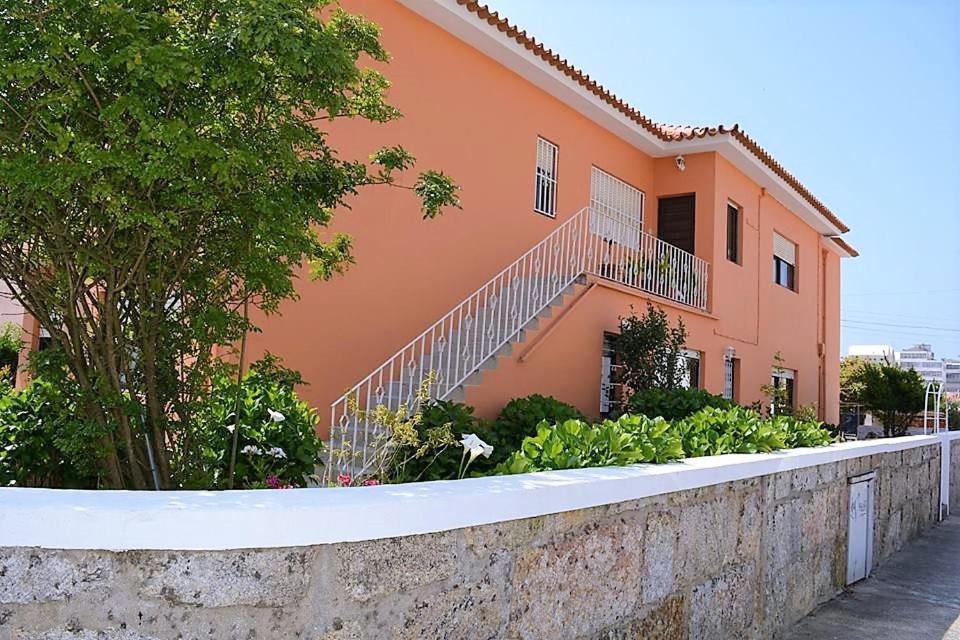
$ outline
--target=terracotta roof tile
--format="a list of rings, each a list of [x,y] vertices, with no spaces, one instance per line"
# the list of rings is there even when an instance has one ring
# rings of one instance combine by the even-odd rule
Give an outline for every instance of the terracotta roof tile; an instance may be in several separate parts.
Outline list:
[[[679,141],[708,137],[729,136],[735,139],[796,191],[812,206],[843,232],[848,232],[849,228],[799,181],[736,124],[731,127],[721,125],[714,127],[698,127],[657,123],[626,103],[587,75],[538,41],[486,6],[474,0],[456,0],[458,4],[480,19],[485,21],[570,78],[652,134],[663,141]]]

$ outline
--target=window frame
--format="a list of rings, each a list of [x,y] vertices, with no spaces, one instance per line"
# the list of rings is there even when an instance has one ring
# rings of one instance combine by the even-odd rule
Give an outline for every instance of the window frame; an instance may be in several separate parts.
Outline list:
[[[559,145],[538,134],[537,139],[535,166],[534,199],[533,212],[555,219],[557,214],[559,154]],[[541,169],[542,152],[545,148],[552,153],[552,175]],[[541,183],[546,184],[544,188]]]
[[[728,358],[724,357],[723,382],[722,397],[723,397],[733,402],[737,402],[737,381],[739,365],[739,358]],[[727,381],[728,381],[727,370],[728,364],[730,368],[729,382],[730,382],[729,394],[728,396]]]
[[[787,391],[787,400],[785,407],[790,415],[796,411],[796,384],[797,370],[774,366],[771,371],[771,384],[775,389],[779,389],[782,385]]]
[[[782,287],[795,293],[798,292],[797,271],[797,266],[799,247],[796,242],[774,230],[772,240],[772,270],[773,282]],[[793,263],[777,254],[776,246],[778,237],[787,242],[793,245]]]
[[[732,200],[727,200],[726,230],[726,256],[728,261],[738,265],[742,265],[742,208]],[[735,215],[733,227],[731,231],[731,212]],[[731,238],[733,241],[733,255],[731,258]]]
[[[687,389],[697,390],[703,388],[702,383],[703,374],[702,372],[703,352],[693,349],[686,348],[681,352],[685,374],[685,382],[688,384]],[[696,373],[695,380],[693,374],[692,362],[696,362],[695,371]]]

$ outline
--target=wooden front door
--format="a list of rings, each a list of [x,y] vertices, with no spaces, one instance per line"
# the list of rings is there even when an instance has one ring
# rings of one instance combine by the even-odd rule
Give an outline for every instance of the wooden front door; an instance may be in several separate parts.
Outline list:
[[[658,237],[662,240],[685,251],[693,254],[695,245],[695,195],[660,198],[658,202]]]

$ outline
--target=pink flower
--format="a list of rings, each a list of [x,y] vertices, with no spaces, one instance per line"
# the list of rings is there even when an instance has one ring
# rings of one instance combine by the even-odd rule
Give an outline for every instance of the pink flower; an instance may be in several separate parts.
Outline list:
[[[275,475],[268,475],[265,480],[267,487],[271,489],[277,489],[281,488],[281,484],[278,477]]]
[[[352,476],[349,474],[342,473],[337,476],[337,482],[338,486],[349,486],[352,482]]]
[[[372,479],[367,479],[362,482],[363,487],[364,486],[376,486],[380,484],[378,480],[374,479],[370,478]]]

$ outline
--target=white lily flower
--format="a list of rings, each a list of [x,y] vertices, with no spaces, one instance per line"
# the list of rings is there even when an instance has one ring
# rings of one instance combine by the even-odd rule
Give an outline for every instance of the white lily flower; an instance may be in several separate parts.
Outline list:
[[[464,434],[461,439],[461,445],[463,446],[465,454],[469,453],[471,462],[481,455],[485,457],[489,458],[493,451],[493,447],[482,440],[474,434]]]
[[[281,413],[272,409],[268,408],[267,410],[269,415],[269,419],[273,422],[277,423],[285,421],[285,416]]]
[[[256,446],[252,445],[247,445],[240,450],[242,454],[258,455],[263,455],[263,450]]]
[[[284,459],[288,458],[285,452],[282,448],[278,447],[273,447],[266,453],[275,458]]]
[[[227,428],[228,432],[232,434],[235,430],[235,425],[233,424],[228,424],[230,425],[226,425],[226,430]]]

